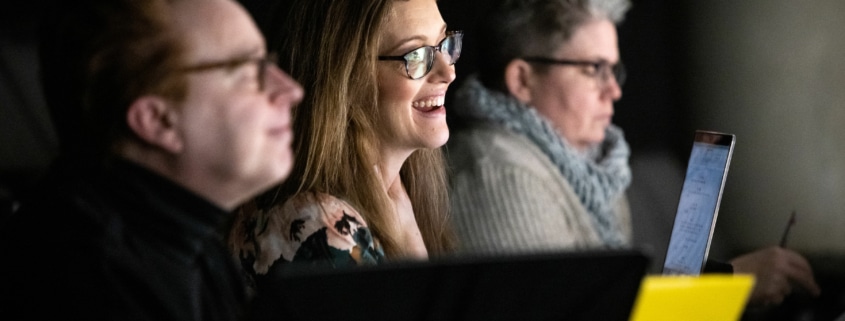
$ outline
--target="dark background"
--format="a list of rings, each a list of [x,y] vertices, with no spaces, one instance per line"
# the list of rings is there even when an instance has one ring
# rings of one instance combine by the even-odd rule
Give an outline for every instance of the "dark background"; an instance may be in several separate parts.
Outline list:
[[[616,105],[615,123],[622,127],[631,146],[634,181],[629,193],[632,210],[636,246],[653,258],[652,265],[661,263],[672,222],[693,132],[697,128],[740,132],[735,167],[756,167],[745,160],[751,149],[768,144],[751,142],[745,128],[724,122],[705,106],[710,95],[717,97],[720,87],[713,88],[723,75],[711,71],[727,65],[727,72],[746,73],[741,64],[757,57],[743,60],[730,55],[732,48],[712,53],[700,53],[702,43],[721,43],[723,35],[744,30],[732,28],[738,25],[754,30],[755,25],[744,22],[748,16],[730,16],[737,8],[766,22],[768,15],[779,17],[796,10],[788,8],[781,11],[770,10],[768,1],[751,1],[748,9],[729,1],[704,2],[696,1],[636,0],[619,29],[620,52],[629,75],[623,90],[623,97]],[[57,140],[47,115],[37,78],[36,29],[42,14],[51,10],[52,0],[7,0],[0,3],[0,214],[8,215],[14,206],[14,198],[28,188],[42,174],[57,151]],[[844,241],[837,252],[812,252],[812,246],[806,246],[825,295],[821,299],[811,300],[799,294],[792,297],[779,309],[749,312],[748,320],[831,320],[845,309],[845,297],[842,292],[845,276]],[[741,172],[731,174],[710,257],[724,260],[749,249],[752,227],[769,221],[772,226],[782,226],[782,221],[765,219],[737,221],[745,213],[736,213],[740,199],[749,199],[750,193],[760,186],[742,182]],[[478,9],[486,3],[479,0],[439,0],[441,11],[450,28],[465,30],[465,51],[456,67],[458,79],[452,88],[474,71],[474,23]],[[242,0],[262,26],[282,10],[277,1]],[[808,67],[811,75],[825,68],[841,66],[841,56],[836,49],[824,48],[835,61],[824,60]],[[817,20],[817,15],[804,13],[800,7],[792,16],[798,29]],[[819,40],[823,45],[836,39],[839,19],[822,25],[831,27],[832,38]],[[777,60],[777,65],[789,66],[796,62],[806,61],[806,55]],[[730,89],[726,99],[743,98],[744,86]],[[833,157],[832,168],[845,168],[845,159]],[[760,107],[750,103],[730,107],[741,111]],[[772,239],[780,232],[767,228],[762,238]],[[797,231],[796,243],[814,231]],[[798,37],[811,37],[818,32],[809,29]],[[765,81],[770,74],[750,77],[755,81]],[[832,190],[835,199],[843,190],[834,186]],[[838,234],[822,236],[828,238],[843,238],[840,229]],[[829,7],[836,6],[837,1],[821,1]],[[819,213],[821,219],[830,219],[830,213]],[[771,36],[774,43],[783,42],[779,37]],[[268,37],[272,42],[272,30],[266,30]],[[801,106],[784,106],[799,111]],[[784,6],[792,2],[774,1]],[[835,11],[816,8],[816,12]],[[750,197],[754,202],[761,203],[761,199]],[[715,61],[711,66],[701,61]],[[840,102],[832,108],[843,108]],[[743,40],[728,45],[744,44]],[[757,34],[763,38],[771,35]]]

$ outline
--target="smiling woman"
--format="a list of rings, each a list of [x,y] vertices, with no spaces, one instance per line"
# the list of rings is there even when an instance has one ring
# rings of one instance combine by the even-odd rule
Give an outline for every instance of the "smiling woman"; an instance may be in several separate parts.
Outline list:
[[[293,112],[295,164],[290,178],[240,210],[229,238],[230,246],[257,280],[298,263],[336,267],[376,264],[386,260],[425,260],[431,255],[445,254],[452,246],[452,237],[447,218],[448,204],[444,163],[440,149],[449,136],[443,103],[447,89],[455,77],[454,64],[460,55],[461,33],[448,32],[434,0],[393,1],[389,0],[345,1],[301,0],[291,4],[292,10],[282,24],[271,27],[283,31],[280,64],[307,89],[304,100]]]

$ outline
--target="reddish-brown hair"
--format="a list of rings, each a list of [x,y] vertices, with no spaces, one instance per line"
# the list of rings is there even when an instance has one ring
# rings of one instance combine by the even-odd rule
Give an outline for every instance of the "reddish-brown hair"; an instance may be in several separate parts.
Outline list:
[[[154,94],[177,100],[183,99],[186,93],[186,81],[183,75],[173,72],[183,64],[183,50],[180,39],[171,26],[170,5],[174,0],[82,0],[78,1],[60,1],[62,7],[43,25],[40,49],[41,78],[46,100],[58,134],[62,153],[95,165],[109,158],[120,141],[132,138],[126,122],[126,113],[130,104],[141,95]]]

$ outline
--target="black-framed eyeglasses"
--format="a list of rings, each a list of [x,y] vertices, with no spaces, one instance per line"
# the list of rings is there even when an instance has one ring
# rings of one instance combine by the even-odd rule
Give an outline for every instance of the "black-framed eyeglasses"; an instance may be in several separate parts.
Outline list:
[[[565,59],[555,59],[543,57],[524,57],[520,59],[528,62],[546,64],[550,64],[567,65],[588,67],[592,69],[591,75],[600,78],[606,85],[609,80],[609,77],[614,77],[618,85],[622,86],[626,79],[626,71],[622,62],[620,61],[615,64],[611,64],[606,61],[569,60]]]
[[[449,65],[455,64],[460,56],[462,45],[463,31],[450,31],[446,33],[446,38],[441,41],[437,46],[425,46],[414,49],[401,56],[378,56],[378,60],[393,60],[404,61],[407,74],[413,80],[419,79],[425,76],[431,71],[435,57],[435,53],[439,51],[445,55]]]
[[[250,58],[246,57],[217,61],[207,62],[189,66],[180,69],[180,71],[189,73],[194,72],[200,72],[217,69],[225,69],[232,70],[240,67],[244,65],[253,63],[257,65],[257,81],[259,90],[261,91],[265,90],[267,70],[271,65],[276,65],[277,59],[277,55],[274,53],[269,53],[262,57],[254,57]]]

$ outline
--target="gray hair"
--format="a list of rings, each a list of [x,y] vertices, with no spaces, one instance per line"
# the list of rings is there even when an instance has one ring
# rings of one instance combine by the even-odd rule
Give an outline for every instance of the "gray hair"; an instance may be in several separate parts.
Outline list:
[[[613,22],[618,25],[624,20],[624,16],[631,6],[630,0],[590,0],[585,2],[587,2],[589,10],[593,15],[595,17],[603,17]]]
[[[504,70],[509,62],[523,56],[548,55],[570,40],[577,28],[588,21],[598,19],[606,19],[618,24],[622,22],[625,14],[631,6],[630,0],[497,0],[481,18],[477,29],[479,42],[478,49],[479,78],[486,87],[507,93],[503,82]]]

